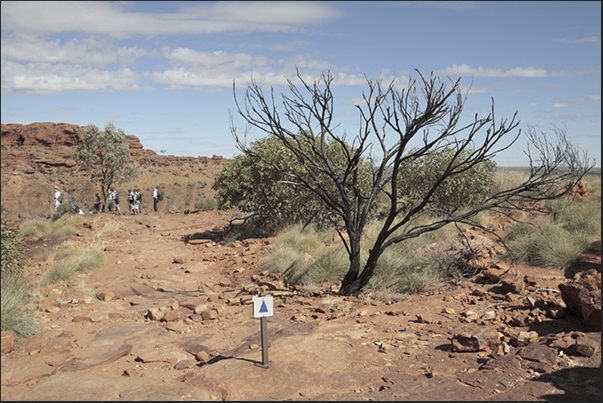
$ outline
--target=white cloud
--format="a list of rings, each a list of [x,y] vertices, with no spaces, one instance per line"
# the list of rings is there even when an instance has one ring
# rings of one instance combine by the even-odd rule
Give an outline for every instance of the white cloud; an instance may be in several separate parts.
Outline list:
[[[101,68],[111,63],[118,63],[122,65],[131,64],[138,58],[145,56],[158,56],[158,51],[136,47],[125,47],[117,48],[112,42],[95,38],[79,39],[73,39],[62,45],[60,40],[46,41],[30,36],[3,38],[1,45],[1,59],[19,62],[66,63],[75,63],[86,66],[96,66]]]
[[[562,103],[555,103],[551,106],[554,108],[565,108],[569,105]]]
[[[78,31],[93,34],[102,34],[117,38],[123,38],[139,35],[150,37],[161,35],[202,34],[233,31],[288,31],[294,29],[299,25],[322,23],[334,20],[342,16],[341,12],[332,6],[315,2],[228,2],[189,4],[185,2],[180,11],[172,13],[146,13],[129,11],[129,5],[136,5],[136,2],[109,3],[92,1],[88,2],[57,2],[51,1],[41,2],[12,1],[1,3],[2,30],[17,31],[39,34],[70,32]]]
[[[492,68],[475,67],[465,64],[458,65],[454,64],[453,66],[434,72],[439,75],[454,76],[490,77],[505,78],[523,77],[530,78],[560,76],[565,76],[568,74],[561,72],[557,73],[553,72],[553,73],[548,72],[544,69],[532,67],[520,67],[507,70]]]
[[[1,85],[3,93],[8,93],[12,91],[21,91],[27,93],[58,93],[66,91],[107,91],[112,90],[133,91],[147,89],[138,87],[137,81],[140,77],[137,73],[127,68],[113,71],[90,69],[77,65],[72,65],[41,63],[31,63],[24,65],[2,60],[2,72]]]
[[[538,106],[543,105],[539,102],[532,102],[531,101],[530,106]]]
[[[171,50],[166,47],[163,51],[165,56],[172,62],[180,62],[190,66],[203,68],[215,66],[229,65],[236,68],[247,68],[255,66],[264,66],[270,62],[266,57],[260,56],[253,56],[242,53],[235,54],[223,51],[205,52],[192,50],[187,48],[178,48]]]
[[[589,94],[587,94],[587,97],[590,102],[600,103],[601,101],[601,95]]]

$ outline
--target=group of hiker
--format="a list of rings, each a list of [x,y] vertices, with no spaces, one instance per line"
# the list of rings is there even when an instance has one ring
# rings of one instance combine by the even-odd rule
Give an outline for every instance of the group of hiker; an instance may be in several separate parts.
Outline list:
[[[142,192],[137,188],[135,189],[129,189],[127,197],[128,205],[128,212],[133,215],[141,213]],[[111,212],[115,211],[119,214],[121,214],[120,204],[121,200],[121,196],[118,191],[111,187],[106,196],[108,210]],[[55,187],[53,196],[55,212],[64,201],[64,197],[58,187]],[[155,187],[153,190],[153,208],[156,213],[158,210],[158,201],[162,200],[162,193]],[[94,207],[94,213],[99,213],[101,212],[103,200],[100,194],[96,192],[95,196]],[[76,201],[73,199],[72,207],[76,213],[83,214],[82,210],[75,205]]]

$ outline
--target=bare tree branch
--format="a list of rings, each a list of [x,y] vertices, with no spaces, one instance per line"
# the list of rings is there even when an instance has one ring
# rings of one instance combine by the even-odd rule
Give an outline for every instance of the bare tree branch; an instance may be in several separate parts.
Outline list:
[[[481,212],[491,211],[508,216],[515,210],[538,211],[541,201],[560,197],[568,193],[595,164],[568,142],[564,131],[555,127],[556,142],[550,142],[545,133],[537,133],[532,127],[526,132],[530,146],[526,152],[530,165],[528,178],[520,185],[492,194],[479,204],[468,209],[452,208],[435,216],[430,202],[443,183],[463,174],[488,161],[513,145],[521,136],[516,112],[510,119],[495,120],[494,99],[489,112],[479,119],[477,114],[469,122],[461,123],[466,100],[460,89],[460,79],[446,85],[432,74],[427,78],[417,71],[420,80],[410,79],[405,89],[397,90],[393,80],[388,84],[366,78],[368,89],[362,94],[363,104],[358,106],[360,128],[349,145],[339,125],[334,123],[333,77],[328,72],[313,83],[306,82],[297,69],[298,86],[288,79],[289,96],[282,95],[282,118],[271,87],[268,97],[253,79],[246,91],[243,105],[239,104],[235,93],[236,112],[247,124],[243,136],[239,135],[231,114],[231,131],[238,149],[246,155],[259,158],[287,178],[281,182],[305,190],[315,195],[327,209],[350,257],[350,267],[342,283],[341,294],[357,294],[372,277],[378,258],[390,246],[435,230],[452,223],[470,223],[486,230],[471,219]],[[454,150],[451,157],[432,183],[426,184],[426,193],[401,195],[398,180],[402,168],[408,163],[437,154],[443,150]],[[247,132],[252,127],[279,140],[292,154],[302,170],[288,170],[254,151],[246,143]],[[360,239],[377,199],[383,193],[388,199],[383,224],[371,247],[367,262],[360,271]],[[370,183],[367,188],[361,182],[361,168],[370,166]],[[435,217],[427,224],[415,224],[423,214]],[[401,205],[402,196],[409,201]]]

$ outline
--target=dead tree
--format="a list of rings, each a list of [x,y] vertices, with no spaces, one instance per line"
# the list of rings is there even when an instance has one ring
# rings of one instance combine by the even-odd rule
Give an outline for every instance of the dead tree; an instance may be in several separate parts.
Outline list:
[[[482,227],[471,219],[486,210],[508,215],[513,211],[539,209],[540,201],[561,197],[576,185],[594,165],[586,155],[568,142],[564,130],[555,129],[556,142],[549,141],[546,135],[529,128],[527,135],[530,145],[525,152],[529,160],[529,176],[521,185],[493,194],[476,207],[438,211],[437,218],[426,224],[415,224],[418,216],[435,213],[430,207],[430,198],[445,180],[460,174],[485,161],[490,160],[516,142],[521,135],[515,113],[511,119],[495,120],[493,99],[489,112],[481,118],[476,115],[466,123],[460,123],[466,99],[459,87],[460,79],[447,86],[432,74],[428,80],[417,70],[420,80],[410,79],[406,88],[399,91],[392,83],[384,86],[380,80],[367,79],[368,89],[363,95],[363,105],[357,105],[360,119],[359,131],[348,145],[346,133],[339,133],[339,125],[335,124],[331,73],[324,74],[312,84],[307,83],[298,72],[299,86],[288,80],[289,95],[282,95],[282,108],[279,113],[272,87],[267,97],[254,80],[247,88],[242,107],[234,94],[237,114],[247,123],[244,136],[239,135],[231,114],[231,132],[240,151],[272,165],[288,178],[285,183],[307,189],[320,199],[329,213],[349,256],[350,264],[340,288],[341,295],[357,295],[367,284],[373,275],[378,259],[388,247],[452,223],[465,223]],[[403,163],[435,153],[445,148],[453,148],[454,155],[437,179],[430,183],[422,198],[403,206],[396,181]],[[286,171],[269,160],[254,153],[247,145],[246,138],[250,128],[259,129],[269,136],[275,136],[293,153],[304,174]],[[370,248],[368,258],[361,271],[361,237],[369,218],[369,211],[381,193],[386,195],[387,206],[382,227]],[[359,168],[366,161],[370,162],[373,183],[368,187],[359,185]],[[335,145],[339,148],[338,159],[325,151]]]

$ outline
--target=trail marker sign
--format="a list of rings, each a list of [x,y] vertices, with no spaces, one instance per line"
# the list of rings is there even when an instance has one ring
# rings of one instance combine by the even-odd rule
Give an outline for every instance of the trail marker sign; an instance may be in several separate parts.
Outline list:
[[[264,317],[273,316],[273,297],[269,295],[263,296],[253,296],[253,314],[254,318],[260,318]]]
[[[257,363],[255,364],[266,369],[270,367],[268,356],[268,342],[267,319],[268,316],[273,316],[273,297],[262,292],[259,296],[253,296],[253,314],[254,318],[260,318],[261,326],[261,334],[262,356],[262,364]]]

